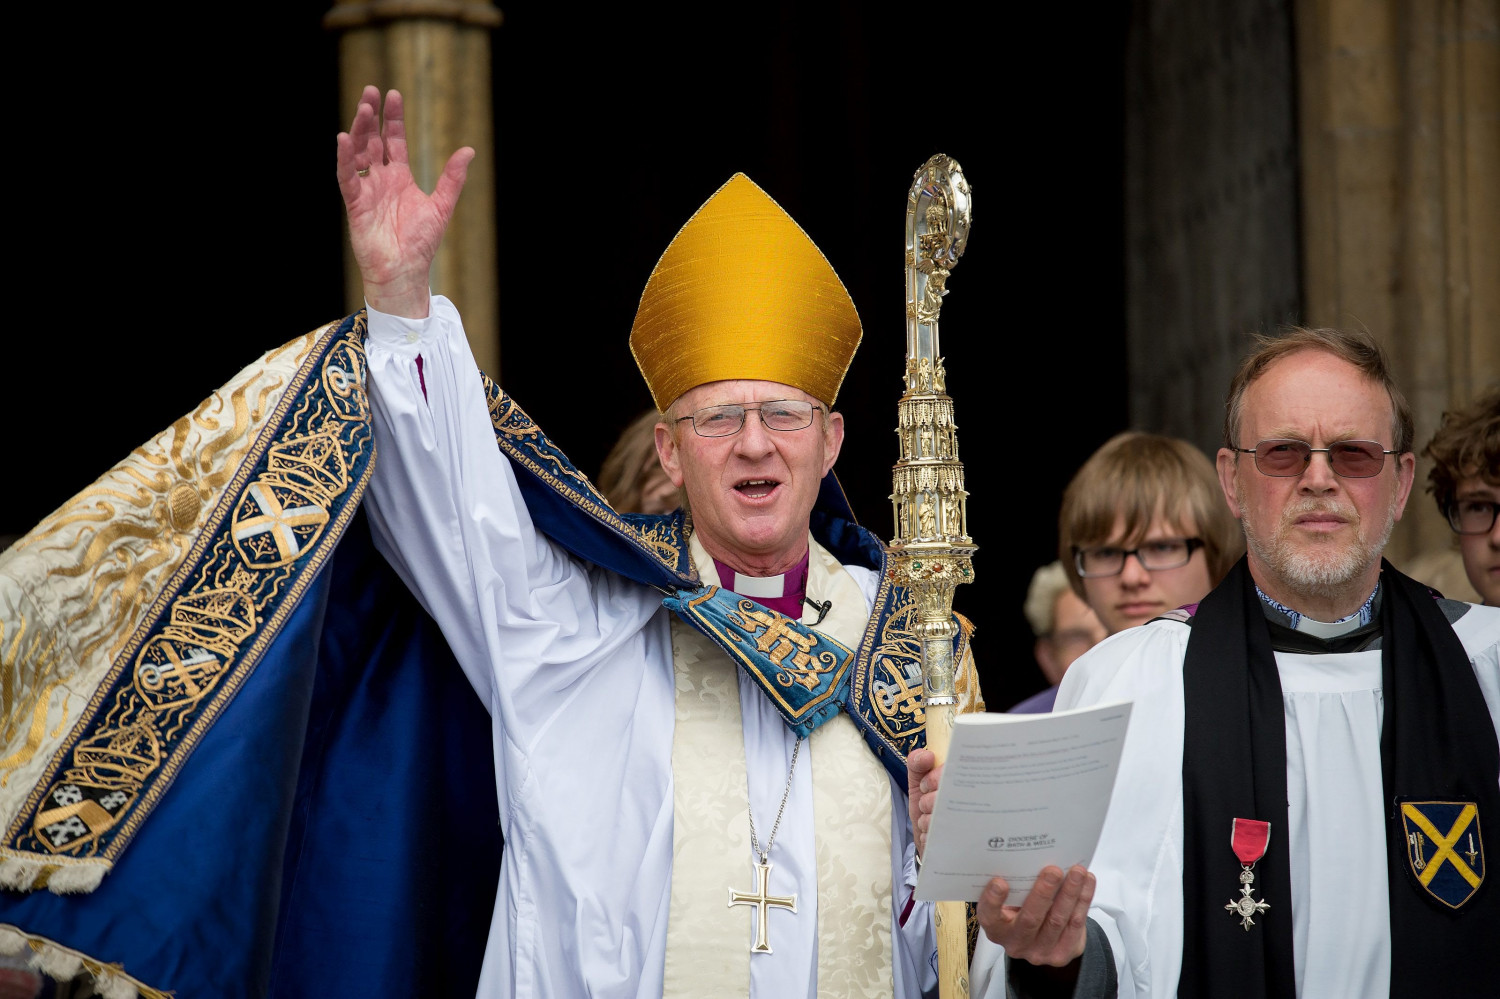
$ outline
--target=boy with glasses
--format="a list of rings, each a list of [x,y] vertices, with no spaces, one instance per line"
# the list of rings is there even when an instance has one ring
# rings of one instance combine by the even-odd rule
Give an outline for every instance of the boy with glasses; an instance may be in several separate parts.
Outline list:
[[[1500,607],[1500,527],[1497,523],[1497,512],[1500,508],[1500,385],[1483,394],[1470,408],[1445,414],[1443,424],[1423,452],[1435,462],[1429,474],[1429,489],[1456,535],[1468,579],[1485,604]]]
[[[1412,417],[1377,344],[1367,333],[1297,329],[1259,344],[1232,381],[1217,469],[1223,493],[1247,534],[1247,554],[1194,609],[1112,637],[1076,662],[1062,681],[1058,709],[1130,700],[1133,710],[1110,808],[1089,870],[1045,868],[1023,906],[1005,906],[1009,885],[994,878],[978,902],[982,936],[973,971],[976,993],[1095,996],[1412,996],[1441,981],[1445,995],[1490,995],[1500,977],[1500,897],[1489,884],[1484,834],[1500,817],[1500,609],[1441,600],[1380,558],[1415,478]],[[918,807],[926,811],[936,782],[926,774]]]
[[[1110,635],[1144,623],[1159,615],[1200,600],[1223,576],[1243,552],[1243,535],[1222,498],[1212,464],[1190,442],[1154,434],[1127,431],[1108,440],[1082,465],[1066,489],[1059,516],[1059,554],[1073,589],[1094,611]]]

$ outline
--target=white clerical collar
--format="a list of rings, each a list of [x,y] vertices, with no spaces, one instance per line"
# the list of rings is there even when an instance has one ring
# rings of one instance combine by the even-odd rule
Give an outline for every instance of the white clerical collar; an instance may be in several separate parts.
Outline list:
[[[1335,622],[1321,622],[1302,614],[1295,630],[1323,640],[1330,640],[1359,629],[1363,626],[1358,612]]]
[[[1373,618],[1375,600],[1380,590],[1378,580],[1376,587],[1361,607],[1351,615],[1334,622],[1317,621],[1280,603],[1269,596],[1256,585],[1256,590],[1263,603],[1284,616],[1288,627],[1326,641],[1354,631],[1369,624]]]
[[[734,593],[754,599],[777,598],[784,596],[785,588],[786,574],[766,577],[759,577],[740,574],[731,570],[728,574],[730,578],[723,581],[723,585]]]

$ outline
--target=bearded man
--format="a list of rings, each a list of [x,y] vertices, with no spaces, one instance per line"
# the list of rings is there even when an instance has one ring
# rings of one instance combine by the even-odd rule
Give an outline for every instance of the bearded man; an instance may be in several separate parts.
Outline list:
[[[995,878],[978,905],[983,934],[973,970],[977,994],[1184,996],[1412,996],[1440,982],[1446,995],[1484,995],[1499,981],[1500,898],[1487,880],[1483,833],[1500,823],[1500,610],[1440,599],[1381,559],[1382,551],[1411,491],[1414,469],[1412,417],[1376,343],[1368,334],[1300,329],[1260,343],[1232,380],[1217,468],[1223,493],[1247,534],[1248,554],[1200,604],[1108,638],[1074,663],[1060,687],[1058,709],[1125,700],[1134,704],[1117,783],[1090,871],[1049,869],[1022,906],[1005,906],[1008,884]],[[937,784],[926,754],[911,761],[925,792]]]
[[[455,153],[430,199],[407,170],[400,94],[381,96],[371,86],[338,146],[338,176],[368,302],[370,387],[379,457],[368,500],[377,544],[442,628],[457,659],[493,716],[495,770],[506,848],[479,994],[486,996],[838,995],[915,997],[934,983],[931,907],[912,902],[915,868],[903,757],[921,743],[910,655],[901,651],[899,622],[912,604],[887,578],[880,544],[823,501],[840,496],[829,476],[843,443],[844,419],[830,408],[861,334],[853,303],[815,245],[763,191],[738,174],[705,203],[668,246],[646,286],[630,345],[663,416],[654,433],[662,468],[687,497],[691,516],[620,517],[511,401],[480,379],[453,304],[428,294],[428,273],[472,151]],[[612,433],[619,415],[601,400],[579,400],[601,414],[601,431]],[[976,680],[961,627],[961,683]]]

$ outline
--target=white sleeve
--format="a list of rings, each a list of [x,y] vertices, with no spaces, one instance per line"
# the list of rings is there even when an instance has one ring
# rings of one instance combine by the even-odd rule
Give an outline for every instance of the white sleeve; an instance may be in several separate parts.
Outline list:
[[[1099,843],[1089,867],[1098,880],[1089,915],[1104,933],[1114,957],[1120,995],[1165,998],[1175,995],[1182,950],[1182,859],[1183,825],[1181,785],[1183,716],[1182,664],[1190,631],[1186,624],[1158,621],[1117,633],[1091,649],[1071,665],[1060,686],[1056,711],[1125,699],[1134,704],[1119,769]]]
[[[911,833],[907,792],[891,777],[892,797],[893,927],[896,944],[896,973],[901,985],[895,993],[899,996],[919,996],[930,993],[938,984],[934,903],[915,900],[914,893],[917,877],[915,845]]]
[[[1473,604],[1468,611],[1453,624],[1454,631],[1469,655],[1483,696],[1487,704],[1495,730],[1500,734],[1500,608]]]
[[[434,295],[428,319],[409,320],[370,310],[367,349],[377,454],[367,502],[376,544],[441,628],[460,665],[492,713],[502,713],[509,738],[525,747],[567,700],[556,696],[637,632],[660,605],[649,589],[577,562],[535,530],[509,464],[497,447],[482,382],[457,312],[447,299]]]

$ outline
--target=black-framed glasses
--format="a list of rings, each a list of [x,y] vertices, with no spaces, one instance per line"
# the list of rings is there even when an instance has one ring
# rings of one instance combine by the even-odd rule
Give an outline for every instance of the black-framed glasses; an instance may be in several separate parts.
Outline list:
[[[1143,543],[1135,549],[1125,549],[1109,546],[1073,549],[1075,567],[1082,578],[1095,578],[1113,576],[1122,573],[1127,556],[1135,555],[1143,569],[1154,571],[1173,569],[1186,565],[1195,551],[1205,545],[1202,539],[1194,537],[1161,539]]]
[[[1453,530],[1460,535],[1487,535],[1494,527],[1500,507],[1500,502],[1480,499],[1461,499],[1452,503],[1447,510],[1447,518]]]
[[[823,409],[820,405],[800,400],[772,400],[753,405],[732,404],[704,408],[684,417],[678,418],[675,422],[691,421],[695,432],[700,436],[711,438],[731,436],[742,430],[748,412],[757,412],[761,421],[768,429],[785,432],[804,429],[811,424],[814,412]]]
[[[1314,453],[1326,453],[1332,472],[1342,477],[1353,478],[1372,477],[1382,470],[1385,455],[1402,453],[1396,450],[1385,450],[1379,442],[1354,440],[1337,442],[1325,448],[1313,448],[1306,442],[1293,439],[1270,439],[1260,441],[1252,448],[1229,447],[1232,451],[1254,455],[1256,468],[1264,475],[1282,477],[1301,475],[1306,470]]]

